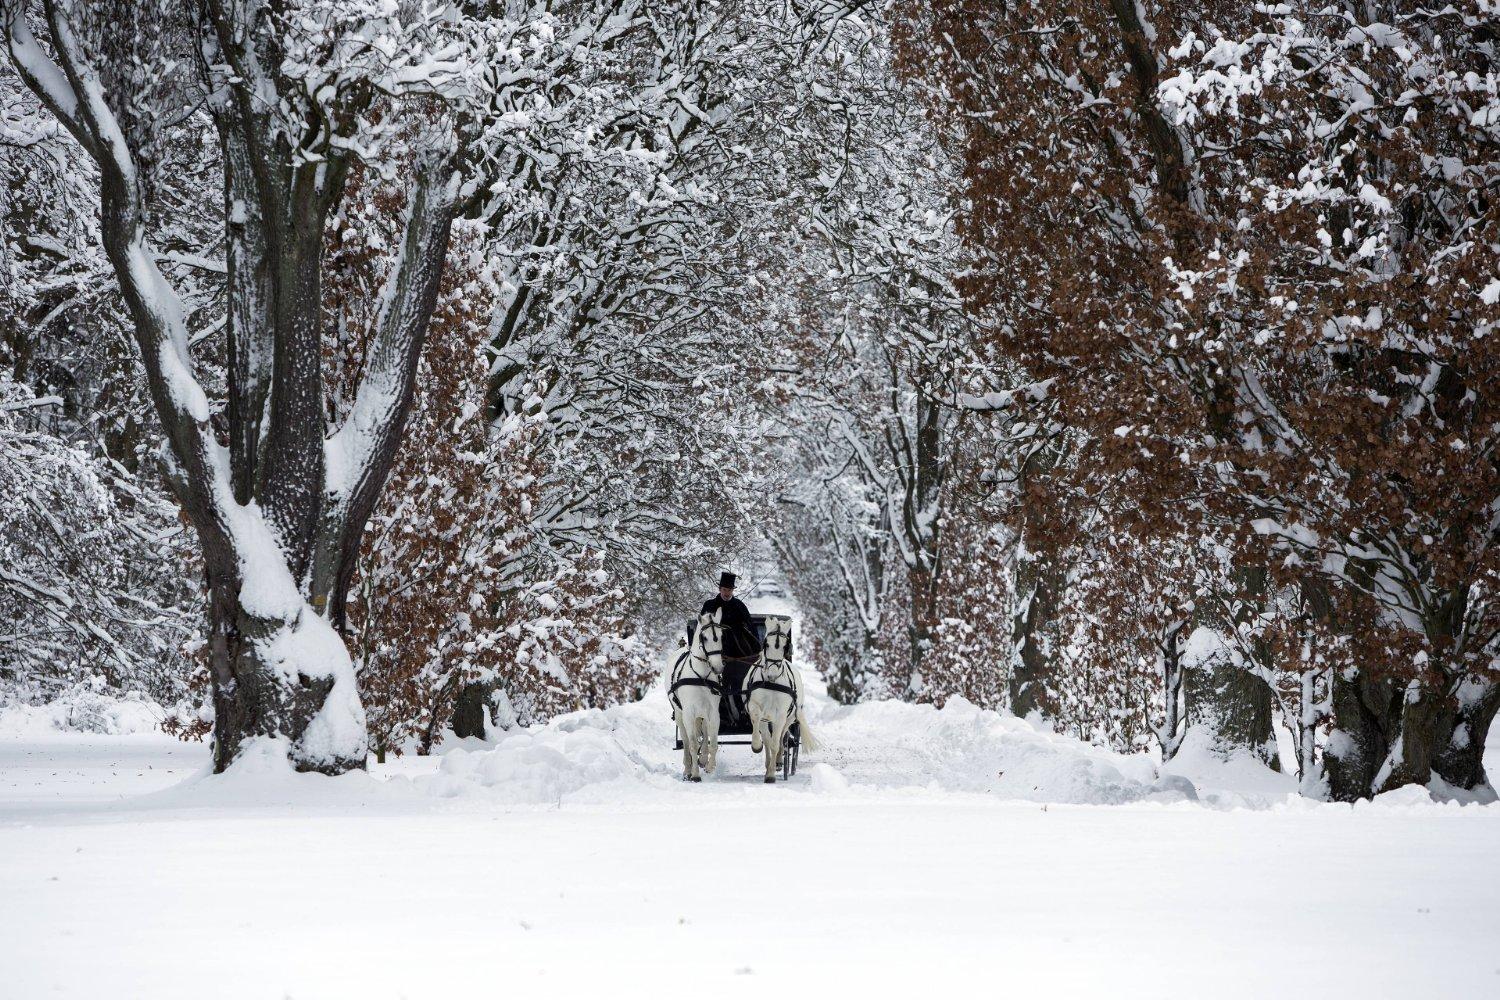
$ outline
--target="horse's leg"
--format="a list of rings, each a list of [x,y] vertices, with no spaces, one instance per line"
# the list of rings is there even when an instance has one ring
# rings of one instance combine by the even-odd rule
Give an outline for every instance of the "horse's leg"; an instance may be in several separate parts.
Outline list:
[[[782,764],[785,759],[785,739],[787,728],[786,716],[784,712],[778,715],[778,722],[775,734],[776,760],[776,766],[779,773]]]
[[[752,752],[759,754],[762,749],[762,742],[760,733],[761,717],[753,702],[747,708],[751,723],[751,739]]]
[[[771,735],[772,745],[772,762],[770,774],[774,777],[785,758],[785,739],[789,724],[786,711],[779,711],[776,715]]]
[[[702,752],[705,722],[701,715],[693,719],[691,724],[694,728],[694,752],[691,759],[689,780],[695,782],[701,781],[701,775],[699,771],[700,763],[699,758]]]
[[[684,773],[683,777],[685,781],[692,781],[697,779],[696,768],[697,749],[696,718],[691,715],[685,715],[682,725],[684,736]]]
[[[707,771],[712,774],[716,770],[718,747],[718,723],[708,727],[707,741],[708,739],[708,758]]]
[[[768,718],[764,723],[768,733],[764,751],[765,767],[766,765],[764,783],[775,783],[776,755],[776,738],[774,722]]]
[[[684,778],[686,777],[687,757],[689,750],[689,743],[681,711],[677,710],[674,714],[676,729],[683,753]]]

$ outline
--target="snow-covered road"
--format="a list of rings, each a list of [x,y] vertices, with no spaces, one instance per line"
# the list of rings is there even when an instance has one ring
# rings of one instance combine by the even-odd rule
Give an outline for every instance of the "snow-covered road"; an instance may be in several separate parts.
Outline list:
[[[1287,779],[1259,769],[1188,759],[1163,776],[1147,757],[1121,757],[961,703],[939,710],[889,703],[834,707],[815,683],[814,725],[825,745],[791,782],[766,787],[747,747],[725,747],[720,772],[700,785],[681,784],[664,699],[567,717],[543,729],[337,779],[287,773],[268,757],[246,760],[227,776],[178,781],[206,763],[206,749],[150,735],[91,737],[61,734],[0,737],[0,997],[183,997],[728,996],[814,990],[829,996],[923,996],[944,985],[984,995],[1264,997],[1288,991],[1328,997],[1500,996],[1493,927],[1500,904],[1500,807],[1434,805],[1419,791],[1352,808],[1297,800]]]

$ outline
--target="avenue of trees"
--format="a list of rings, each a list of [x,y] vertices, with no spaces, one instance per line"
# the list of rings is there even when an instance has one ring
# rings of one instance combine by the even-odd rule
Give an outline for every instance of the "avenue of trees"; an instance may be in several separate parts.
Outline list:
[[[377,756],[639,696],[656,678],[659,654],[720,569],[771,555],[804,615],[798,646],[841,699],[970,700],[1118,749],[1246,754],[1296,770],[1307,795],[1354,800],[1407,784],[1488,795],[1482,749],[1500,702],[1500,454],[1500,13],[1489,0],[1450,4],[915,0],[513,0],[420,4],[394,0],[0,0],[0,696],[46,700],[88,684],[150,695],[184,736],[211,735],[221,770],[254,737],[278,738],[297,767],[338,772]]]

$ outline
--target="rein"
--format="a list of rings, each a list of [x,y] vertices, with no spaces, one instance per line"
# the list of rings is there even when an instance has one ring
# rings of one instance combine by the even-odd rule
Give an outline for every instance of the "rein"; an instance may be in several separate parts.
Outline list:
[[[722,696],[722,680],[715,677],[722,677],[722,667],[716,672],[713,667],[712,656],[716,654],[722,658],[723,647],[722,634],[718,635],[718,649],[709,650],[704,634],[709,627],[722,632],[722,626],[711,622],[699,627],[694,639],[693,647],[674,666],[674,676],[668,692],[671,703],[680,711],[682,706],[676,693],[680,687],[695,686],[707,687],[715,696]],[[678,672],[691,665],[702,664],[705,670],[704,674],[691,673],[684,675]]]
[[[745,688],[747,696],[755,690],[767,690],[788,695],[792,700],[792,710],[796,708],[799,700],[795,688],[791,685],[774,682],[768,679],[768,666],[773,663],[778,665],[776,676],[791,680],[789,664],[785,659],[770,660],[763,657],[754,669],[757,675]]]

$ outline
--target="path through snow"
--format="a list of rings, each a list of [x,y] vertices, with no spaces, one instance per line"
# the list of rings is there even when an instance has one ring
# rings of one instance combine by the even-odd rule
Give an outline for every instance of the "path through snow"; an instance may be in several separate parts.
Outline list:
[[[1161,774],[1148,758],[1115,755],[970,706],[833,705],[813,682],[813,725],[824,746],[792,781],[766,787],[748,747],[724,747],[719,773],[697,786],[682,783],[664,698],[565,717],[546,727],[334,779],[288,773],[273,753],[244,759],[229,775],[176,780],[207,763],[206,749],[147,734],[92,737],[14,729],[0,738],[0,996],[391,998],[471,995],[767,997],[783,990],[832,996],[923,996],[947,987],[991,994],[1135,997],[1185,991],[1213,997],[1266,997],[1288,989],[1326,997],[1488,996],[1500,993],[1491,929],[1500,899],[1500,807],[1437,805],[1418,789],[1355,807],[1309,803],[1293,795],[1290,780],[1261,769],[1191,758]]]

